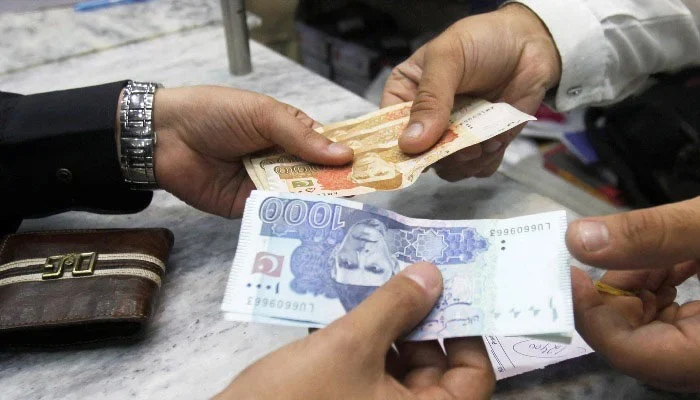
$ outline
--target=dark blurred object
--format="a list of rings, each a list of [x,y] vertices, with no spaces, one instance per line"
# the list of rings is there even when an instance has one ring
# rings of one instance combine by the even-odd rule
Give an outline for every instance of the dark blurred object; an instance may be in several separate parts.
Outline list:
[[[298,34],[295,28],[295,16],[299,1],[297,0],[287,0],[283,1],[275,0],[246,0],[246,12],[260,17],[261,23],[255,26],[248,21],[250,32],[250,38],[287,57],[298,62],[300,61]]]
[[[684,200],[700,195],[700,67],[672,75],[658,76],[656,84],[641,94],[607,108],[592,108],[587,112],[586,121],[589,138],[600,158],[620,178],[620,187],[624,192],[630,206],[640,208]]]
[[[302,61],[308,68],[334,81],[352,91],[361,95],[370,84],[382,66],[396,64],[410,55],[409,40],[399,32],[396,22],[389,14],[362,3],[353,2],[342,7],[324,12],[305,13],[300,11],[297,26],[300,38]]]
[[[620,207],[625,206],[622,192],[617,188],[618,182],[616,177],[604,168],[598,165],[587,165],[580,161],[575,155],[570,152],[564,144],[558,144],[543,154],[544,164],[545,168],[556,175],[594,196],[615,206]]]
[[[300,0],[296,15],[297,25],[300,41],[302,63],[308,68],[321,75],[358,94],[363,95],[381,70],[385,67],[392,67],[404,60],[414,51],[452,23],[466,16],[495,9],[500,0],[435,0],[430,2],[418,0]]]

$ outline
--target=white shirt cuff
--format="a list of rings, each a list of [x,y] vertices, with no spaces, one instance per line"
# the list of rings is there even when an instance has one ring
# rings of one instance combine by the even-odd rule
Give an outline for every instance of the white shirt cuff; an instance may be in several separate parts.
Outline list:
[[[558,111],[567,111],[585,104],[601,102],[604,98],[606,69],[608,61],[608,56],[606,48],[606,41],[601,23],[588,7],[579,0],[514,0],[529,8],[539,16],[550,32],[558,49],[562,63],[562,74],[556,93],[554,105]]]

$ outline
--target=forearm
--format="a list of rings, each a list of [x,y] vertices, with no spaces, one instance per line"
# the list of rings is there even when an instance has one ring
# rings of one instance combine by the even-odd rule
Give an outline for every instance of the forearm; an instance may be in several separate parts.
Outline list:
[[[118,99],[124,83],[119,82],[100,86],[12,98],[13,106],[0,127],[0,164],[2,168],[3,194],[10,204],[1,212],[21,217],[48,214],[71,209],[85,209],[104,212],[132,212],[140,210],[149,204],[152,193],[131,191],[124,182],[118,162],[115,133]]]
[[[643,88],[652,74],[662,72],[669,72],[700,64],[700,5],[692,0],[668,0],[640,1],[611,2],[607,0],[515,0],[533,10],[547,26],[557,46],[562,61],[562,74],[559,86],[554,94],[553,102],[560,111],[588,105],[599,105],[618,101]]]

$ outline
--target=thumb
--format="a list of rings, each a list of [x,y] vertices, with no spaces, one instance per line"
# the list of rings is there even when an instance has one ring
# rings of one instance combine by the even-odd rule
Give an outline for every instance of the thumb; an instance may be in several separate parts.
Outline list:
[[[285,111],[278,113],[278,116],[270,118],[265,127],[270,141],[280,146],[286,151],[301,158],[305,161],[327,165],[342,165],[351,161],[353,157],[353,150],[345,144],[337,143],[333,142],[324,136],[304,124],[296,117]]]
[[[423,72],[418,85],[417,92],[411,111],[411,115],[406,129],[399,139],[399,145],[402,151],[411,154],[424,152],[433,146],[442,136],[448,126],[456,92],[464,74],[465,65],[464,54],[469,54],[463,49],[459,48],[461,41],[452,38],[448,31],[427,45],[425,52]]]
[[[383,357],[395,340],[412,329],[430,312],[442,291],[442,277],[440,271],[433,264],[422,262],[408,267],[377,290],[347,315],[332,325],[336,329],[351,331],[365,343]]]
[[[576,221],[569,226],[566,237],[567,245],[573,256],[583,263],[609,269],[632,269],[665,268],[687,260],[700,258],[700,247],[697,242],[700,237],[700,197],[692,200],[604,217],[588,218]]]

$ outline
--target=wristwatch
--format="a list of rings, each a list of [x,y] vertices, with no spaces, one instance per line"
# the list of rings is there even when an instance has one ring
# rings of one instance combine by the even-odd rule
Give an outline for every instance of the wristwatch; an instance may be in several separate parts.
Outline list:
[[[154,148],[157,138],[153,125],[153,114],[154,96],[156,89],[163,87],[160,83],[128,81],[122,93],[119,109],[119,119],[120,127],[118,140],[119,158],[123,177],[132,189],[143,190],[153,190],[158,188],[154,172]]]

